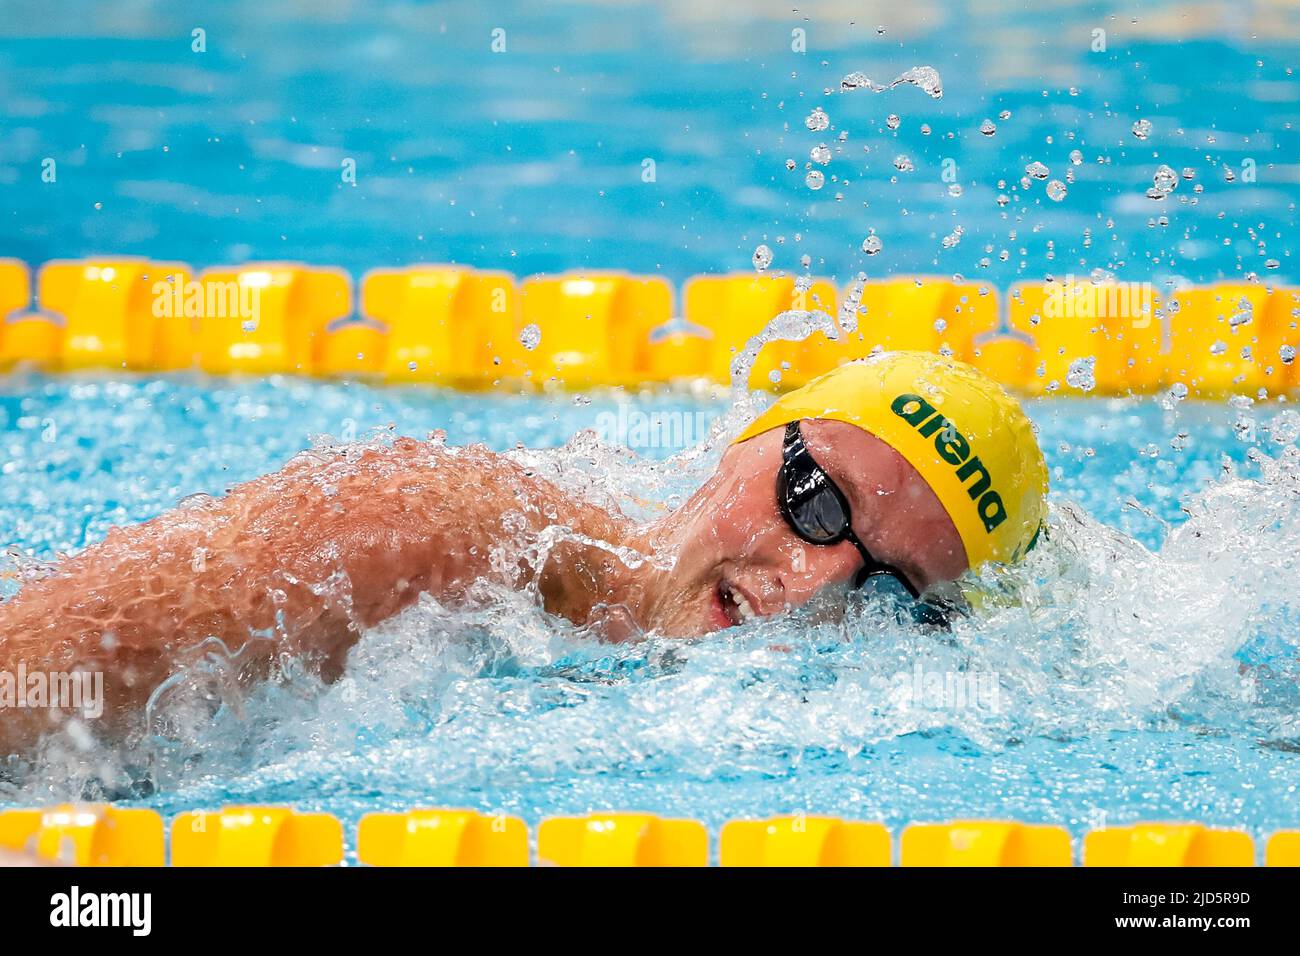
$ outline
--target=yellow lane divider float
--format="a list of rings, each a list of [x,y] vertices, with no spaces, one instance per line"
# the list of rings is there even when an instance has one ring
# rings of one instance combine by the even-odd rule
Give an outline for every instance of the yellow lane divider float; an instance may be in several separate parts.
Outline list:
[[[723,866],[763,867],[784,866],[815,867],[860,866],[885,867],[891,864],[891,837],[883,824],[848,821],[822,816],[792,816],[761,820],[730,821],[722,827],[720,839],[720,861]]]
[[[1191,866],[1252,866],[1254,862],[1254,846],[1250,835],[1241,831],[1208,828],[1197,824],[1143,824],[1134,826],[1092,831],[1085,836],[1084,866]]]
[[[435,810],[412,810],[405,813],[375,813],[364,816],[358,825],[357,854],[360,863],[375,866],[417,866],[462,867],[527,866],[529,862],[528,832],[523,820],[506,816],[490,816],[467,810]]]
[[[920,824],[907,827],[901,837],[901,865],[906,866],[984,866],[1007,867],[1070,866],[1072,861],[1069,833],[1063,828],[1055,826],[1033,826],[1010,822],[988,821],[960,821],[946,824]]]
[[[1284,867],[1300,867],[1300,831],[1281,831],[1272,835],[1266,845],[1266,865]]]
[[[170,864],[177,866],[332,866],[344,859],[343,824],[331,814],[298,812],[283,806],[231,806],[219,810],[184,812],[172,819]],[[466,810],[430,808],[398,813],[373,813],[362,817],[356,832],[356,857],[363,865],[438,867],[528,866],[529,828],[517,817]],[[156,811],[99,804],[66,804],[48,808],[0,810],[0,850],[34,854],[50,862],[82,866],[162,866],[164,861],[164,824]],[[705,866],[709,861],[710,836],[703,823],[642,813],[607,813],[544,819],[537,828],[537,862],[543,866]],[[893,863],[891,833],[880,823],[799,814],[762,820],[732,820],[719,833],[719,861],[725,867],[887,867]],[[980,867],[1071,866],[1073,859],[1070,834],[1062,827],[985,819],[908,825],[900,835],[898,861],[901,866]],[[1255,865],[1255,845],[1247,832],[1181,823],[1145,823],[1090,831],[1084,835],[1082,861],[1085,866],[1199,867]],[[1265,861],[1268,866],[1300,866],[1300,831],[1276,831],[1266,843]]]
[[[31,854],[52,862],[80,866],[162,866],[164,862],[164,825],[160,815],[149,809],[116,808],[104,805],[77,805],[65,804],[41,810],[0,810],[0,848]]]
[[[667,866],[706,866],[708,861],[708,834],[703,824],[692,820],[665,819],[646,814],[617,813],[582,817],[551,818],[541,822],[538,832],[538,857],[541,865],[646,867]]]
[[[877,348],[925,349],[952,355],[983,369],[1010,388],[1032,395],[1138,395],[1180,385],[1193,397],[1275,394],[1300,390],[1300,288],[1225,282],[1159,294],[1147,283],[1081,280],[1017,283],[1003,294],[988,284],[931,276],[872,278],[864,288],[840,288],[826,279],[745,274],[695,276],[684,284],[679,309],[671,285],[661,277],[592,271],[526,278],[454,265],[418,265],[366,273],[357,291],[343,270],[293,263],[254,263],[195,272],[185,264],[122,258],[46,262],[33,282],[24,262],[0,259],[0,369],[23,364],[49,369],[203,370],[215,374],[293,374],[371,378],[399,383],[433,383],[457,388],[630,386],[688,380],[727,384],[734,356],[775,316],[786,311],[855,316],[832,338],[817,330],[802,342],[778,341],[764,349],[750,379],[751,388],[789,388]]]
[[[171,863],[175,866],[250,866],[255,867],[326,866],[340,864],[343,854],[343,826],[333,815],[318,813],[299,813],[287,807],[249,806],[224,808],[218,812],[199,811],[182,813],[173,820],[171,832]]]

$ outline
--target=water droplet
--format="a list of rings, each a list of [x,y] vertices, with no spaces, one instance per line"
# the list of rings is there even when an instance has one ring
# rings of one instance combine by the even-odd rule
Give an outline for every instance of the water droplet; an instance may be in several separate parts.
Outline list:
[[[901,171],[908,172],[914,170],[914,165],[908,156],[904,154],[900,154],[892,161],[895,168]]]
[[[1039,180],[1043,180],[1047,178],[1049,174],[1049,168],[1037,160],[1028,164],[1025,168],[1026,174],[1035,179]]]
[[[536,324],[530,324],[521,330],[519,337],[519,341],[526,350],[532,351],[540,344],[541,338],[541,332],[539,328]]]
[[[956,183],[951,183],[948,187],[947,191],[950,196],[955,198],[961,196],[963,192],[963,189],[961,185]]]
[[[1083,156],[1080,150],[1077,149],[1070,151],[1069,158],[1072,164],[1076,166],[1081,165],[1083,161]]]
[[[828,165],[832,156],[830,148],[825,144],[819,144],[811,149],[809,155],[811,160],[822,165]]]
[[[983,135],[991,137],[996,133],[996,126],[990,119],[984,119],[980,126],[979,130]]]
[[[787,159],[785,165],[788,171],[793,171],[796,167],[796,161],[792,158]]]
[[[878,236],[871,234],[864,239],[862,245],[862,251],[869,255],[874,255],[880,252],[884,245]]]
[[[1277,415],[1271,424],[1270,430],[1272,441],[1278,444],[1288,444],[1295,441],[1300,435],[1300,414],[1293,410],[1287,409]]]
[[[898,115],[894,114],[890,114],[886,120],[887,127],[892,130],[896,130],[899,128],[901,121]]]
[[[825,180],[823,173],[818,170],[810,170],[805,177],[805,182],[808,188],[814,190],[818,190],[823,187]]]
[[[1253,307],[1248,299],[1242,298],[1237,305],[1237,311],[1229,317],[1229,327],[1234,329],[1242,325],[1249,324],[1253,319]]]
[[[1065,184],[1059,180],[1052,180],[1047,184],[1046,193],[1051,200],[1058,202],[1062,201],[1067,195],[1067,188]]]
[[[1280,347],[1279,354],[1281,361],[1286,365],[1290,365],[1294,362],[1296,355],[1296,348],[1290,345],[1284,345]]]
[[[826,130],[829,126],[830,121],[828,115],[819,107],[815,107],[805,120],[805,125],[810,131],[818,132]]]
[[[887,85],[876,84],[860,71],[856,71],[843,77],[841,81],[841,93],[865,88],[877,93],[887,90],[904,83],[915,85],[931,97],[937,99],[942,97],[942,86],[939,74],[933,67],[921,66],[909,69]]]
[[[1137,138],[1143,140],[1147,139],[1151,133],[1153,128],[1151,121],[1144,119],[1139,119],[1133,123],[1131,130],[1132,134]]]
[[[1082,357],[1071,362],[1066,377],[1067,384],[1074,388],[1085,392],[1093,390],[1096,386],[1095,373],[1096,357]]]
[[[999,113],[999,120],[1006,121],[1010,119],[1012,115],[1011,111],[1007,110],[1004,110]]]
[[[1158,166],[1153,178],[1153,184],[1147,193],[1148,197],[1155,199],[1163,199],[1178,186],[1178,176],[1172,168],[1163,164]]]

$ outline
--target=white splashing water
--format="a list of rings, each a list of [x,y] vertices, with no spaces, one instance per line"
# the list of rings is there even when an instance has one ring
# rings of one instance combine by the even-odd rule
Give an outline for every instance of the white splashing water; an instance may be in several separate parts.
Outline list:
[[[841,79],[841,92],[846,93],[861,89],[867,89],[877,93],[883,92],[903,84],[915,85],[933,99],[939,99],[943,95],[941,78],[937,70],[929,66],[918,66],[907,70],[887,84],[877,84],[861,72],[852,72]]]

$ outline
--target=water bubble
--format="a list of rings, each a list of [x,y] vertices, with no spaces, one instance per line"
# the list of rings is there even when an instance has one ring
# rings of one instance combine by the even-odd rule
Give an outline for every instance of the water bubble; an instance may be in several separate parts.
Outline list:
[[[520,331],[519,340],[522,346],[527,350],[532,351],[540,344],[541,338],[541,331],[536,324],[529,324]]]
[[[1080,150],[1077,149],[1070,151],[1069,158],[1072,164],[1076,166],[1081,165],[1083,161],[1083,156]]]
[[[904,154],[900,154],[892,161],[895,168],[901,171],[908,172],[914,170],[914,165],[910,158]]]
[[[1296,348],[1290,345],[1282,345],[1279,350],[1279,356],[1284,365],[1292,365],[1296,356]]]
[[[880,252],[883,247],[882,241],[878,236],[871,234],[864,239],[861,247],[863,252],[869,255],[874,255]]]
[[[887,127],[892,130],[896,130],[899,128],[901,121],[898,115],[894,114],[890,114],[886,120]]]
[[[959,244],[965,229],[961,225],[957,225],[953,231],[941,240],[942,247],[946,249],[952,248]]]
[[[983,135],[990,137],[996,134],[996,126],[990,119],[984,119],[980,125],[979,130]]]
[[[1271,423],[1270,430],[1272,441],[1278,444],[1288,444],[1295,441],[1300,435],[1300,414],[1294,410],[1288,409],[1278,414]]]
[[[1067,188],[1065,184],[1059,180],[1052,180],[1047,185],[1046,190],[1048,197],[1054,201],[1059,202],[1063,200],[1067,194]]]
[[[814,162],[824,165],[829,164],[832,156],[831,151],[826,144],[818,144],[810,149],[810,159]]]
[[[933,67],[921,66],[907,70],[887,85],[876,84],[862,72],[856,71],[842,77],[840,89],[842,93],[865,88],[878,93],[905,83],[915,85],[933,98],[938,99],[942,97],[942,86],[939,74]]]
[[[823,173],[818,170],[810,170],[805,177],[805,182],[808,188],[814,190],[818,190],[823,187],[825,180]]]
[[[1242,325],[1249,324],[1253,319],[1253,307],[1248,299],[1242,298],[1237,305],[1237,311],[1229,317],[1229,326],[1234,329]]]
[[[843,77],[841,81],[841,92],[848,92],[856,89],[865,87],[869,88],[873,86],[872,81],[863,73],[859,71],[855,71]]]
[[[788,171],[793,171],[796,167],[796,161],[792,158],[787,159],[785,165]]]
[[[1005,193],[999,194],[996,198],[996,202],[1000,207],[1004,207],[1010,203],[1010,199]]]
[[[1004,110],[999,113],[999,120],[1006,121],[1010,119],[1012,115],[1011,111],[1007,110]]]
[[[1025,167],[1026,174],[1031,177],[1038,180],[1043,180],[1047,178],[1049,174],[1049,170],[1047,166],[1037,161],[1033,161]]]
[[[773,253],[769,246],[765,244],[760,244],[755,248],[752,258],[753,265],[756,271],[761,272],[765,271],[771,264],[773,260]]]
[[[826,130],[829,126],[830,121],[828,115],[819,107],[815,107],[805,120],[805,125],[810,131],[818,132]]]
[[[963,192],[963,189],[961,185],[956,183],[951,183],[948,187],[947,191],[949,195],[955,198],[961,196]]]
[[[1153,127],[1151,122],[1146,119],[1139,119],[1132,124],[1131,132],[1136,138],[1144,140],[1151,134]]]
[[[896,85],[901,82],[910,83],[917,86],[932,98],[938,99],[942,97],[942,87],[939,73],[934,68],[926,66],[912,68],[906,71],[890,85]]]
[[[1170,193],[1176,189],[1178,182],[1178,176],[1172,168],[1167,165],[1161,164],[1157,169],[1153,177],[1153,185],[1147,192],[1147,197],[1158,200],[1163,200]]]
[[[1195,170],[1191,167],[1184,167],[1181,172],[1181,175],[1184,180],[1191,180],[1195,178]]]
[[[1071,387],[1085,392],[1093,390],[1096,386],[1095,373],[1096,357],[1082,357],[1072,361],[1067,372],[1066,381]]]

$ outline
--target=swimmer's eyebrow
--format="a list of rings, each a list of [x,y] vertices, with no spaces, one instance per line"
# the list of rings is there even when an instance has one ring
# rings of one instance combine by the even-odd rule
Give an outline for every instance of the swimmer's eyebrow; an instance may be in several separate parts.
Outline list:
[[[865,490],[856,473],[845,472],[834,464],[821,465],[819,460],[820,465],[848,497],[854,520],[854,531],[867,546],[869,551],[878,559],[903,571],[912,585],[920,590],[922,583],[931,581],[929,574],[915,562],[911,554],[898,556],[880,551],[873,544],[873,524],[860,528],[869,510],[874,515],[876,508],[868,509],[861,503],[875,499],[892,497],[891,495],[881,496]]]

